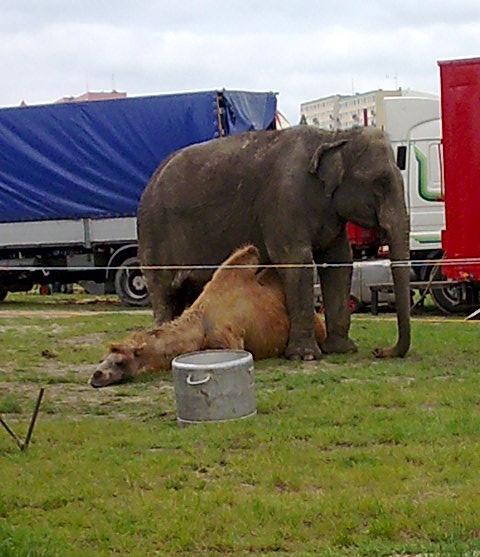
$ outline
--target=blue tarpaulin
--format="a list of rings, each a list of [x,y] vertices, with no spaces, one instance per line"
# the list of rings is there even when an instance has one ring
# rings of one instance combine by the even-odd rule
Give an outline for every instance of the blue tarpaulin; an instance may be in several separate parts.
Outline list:
[[[26,107],[0,109],[0,222],[6,222],[134,216],[143,190],[153,172],[164,158],[181,147],[219,137],[218,92],[205,92]],[[222,126],[228,135],[248,130],[268,128],[275,117],[276,99],[272,93],[248,93],[223,91],[228,110]]]
[[[248,131],[268,129],[272,128],[274,124],[276,109],[276,96],[272,93],[269,94],[248,92],[226,91],[224,93],[226,114],[226,125],[227,133],[232,135]]]

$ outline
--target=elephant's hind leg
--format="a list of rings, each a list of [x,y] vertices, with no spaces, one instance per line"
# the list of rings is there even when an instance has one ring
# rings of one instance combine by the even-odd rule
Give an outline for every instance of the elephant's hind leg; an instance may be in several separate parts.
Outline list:
[[[155,323],[159,325],[173,318],[174,308],[172,294],[172,283],[174,279],[174,272],[170,271],[150,269],[144,269],[143,271],[150,297]]]

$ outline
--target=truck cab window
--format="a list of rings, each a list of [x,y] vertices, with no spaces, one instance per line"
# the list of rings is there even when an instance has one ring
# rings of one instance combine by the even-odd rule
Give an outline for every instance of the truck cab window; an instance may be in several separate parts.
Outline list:
[[[396,163],[399,169],[401,170],[405,170],[406,168],[406,161],[407,147],[405,146],[398,146],[397,149]]]

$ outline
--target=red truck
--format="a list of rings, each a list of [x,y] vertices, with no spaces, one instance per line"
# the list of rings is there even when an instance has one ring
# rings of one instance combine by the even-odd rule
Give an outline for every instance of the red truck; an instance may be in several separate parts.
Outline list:
[[[446,260],[454,260],[443,265],[443,274],[450,279],[457,281],[468,281],[474,290],[469,294],[477,297],[473,302],[478,302],[478,290],[473,283],[480,283],[480,58],[439,62],[441,81],[441,96],[444,173],[445,209],[446,225],[442,235],[442,246]]]

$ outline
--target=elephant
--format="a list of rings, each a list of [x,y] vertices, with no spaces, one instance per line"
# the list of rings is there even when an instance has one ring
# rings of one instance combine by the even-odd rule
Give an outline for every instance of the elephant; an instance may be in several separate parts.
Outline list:
[[[322,353],[346,353],[357,349],[349,334],[351,317],[348,306],[352,269],[352,254],[346,231],[347,221],[379,230],[389,245],[396,300],[398,336],[395,346],[375,349],[376,357],[403,357],[410,348],[410,298],[408,261],[409,257],[409,219],[405,205],[403,181],[388,138],[383,131],[373,128],[353,128],[349,130],[329,131],[306,125],[299,125],[288,129],[252,132],[212,140],[181,149],[165,160],[153,174],[142,195],[138,212],[138,252],[151,298],[155,321],[161,323],[182,312],[187,292],[200,287],[212,277],[213,269],[171,269],[167,266],[219,265],[233,249],[245,244],[253,244],[259,249],[262,264],[281,264],[279,270],[284,286],[290,323],[289,339],[285,354],[288,358],[310,360],[320,358]],[[314,333],[313,262],[333,264],[319,267],[327,334],[319,350]]]

